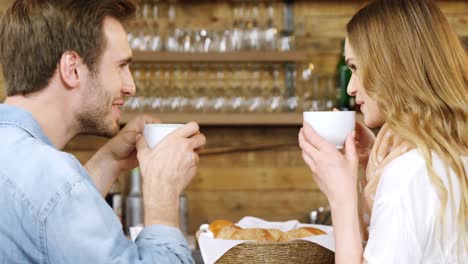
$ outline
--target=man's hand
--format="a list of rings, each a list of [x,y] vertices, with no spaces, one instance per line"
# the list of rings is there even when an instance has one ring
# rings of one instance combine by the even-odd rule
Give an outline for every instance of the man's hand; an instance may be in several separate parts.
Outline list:
[[[142,115],[133,119],[113,138],[106,143],[85,165],[85,167],[95,183],[102,196],[105,197],[115,181],[120,174],[138,166],[136,147],[136,141],[137,135],[141,134],[145,124],[156,123],[160,123],[159,119],[152,116]]]
[[[144,137],[140,136],[137,143],[138,157],[143,182],[142,186],[145,211],[145,225],[162,224],[174,226],[178,226],[178,200],[181,193],[187,186],[195,175],[199,158],[197,150],[205,144],[206,140],[204,135],[200,133],[197,123],[191,122],[177,129],[164,138],[152,149],[149,148]]]

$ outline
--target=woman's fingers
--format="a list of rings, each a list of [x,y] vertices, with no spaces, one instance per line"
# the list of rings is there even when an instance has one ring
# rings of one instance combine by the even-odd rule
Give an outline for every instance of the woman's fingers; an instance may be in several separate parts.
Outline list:
[[[345,143],[345,154],[346,158],[350,161],[355,161],[358,159],[357,156],[355,140],[355,132],[351,132],[347,137]]]
[[[312,171],[313,172],[315,173],[317,168],[315,163],[313,159],[304,151],[302,151],[302,157],[305,162],[310,168]]]
[[[361,145],[365,147],[371,147],[373,144],[375,140],[375,136],[373,132],[361,122],[357,121],[356,123],[355,130],[356,134],[355,135],[355,140]]]
[[[322,150],[331,149],[329,148],[337,149],[332,145],[319,135],[308,123],[304,123],[303,130],[305,139],[317,149],[321,151]]]
[[[299,136],[299,144],[302,150],[306,152],[307,154],[313,158],[313,157],[317,157],[319,155],[319,151],[306,139],[304,134],[304,130],[303,127],[300,131]]]

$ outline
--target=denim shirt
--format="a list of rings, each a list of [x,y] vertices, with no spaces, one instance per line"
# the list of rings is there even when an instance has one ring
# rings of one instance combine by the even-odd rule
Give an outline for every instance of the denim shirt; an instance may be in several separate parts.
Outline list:
[[[116,215],[101,196],[89,175],[74,156],[56,149],[51,143],[31,114],[17,107],[0,104],[0,263],[43,263],[54,264],[71,263],[75,264],[148,263],[194,263],[188,245],[181,232],[176,228],[160,225],[146,227],[138,236],[135,242],[128,240],[122,232],[122,226]]]

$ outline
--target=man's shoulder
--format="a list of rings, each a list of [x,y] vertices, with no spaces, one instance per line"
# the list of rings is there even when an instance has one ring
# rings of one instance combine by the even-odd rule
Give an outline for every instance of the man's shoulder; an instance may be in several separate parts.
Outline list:
[[[82,169],[80,164],[76,161],[72,155],[58,150],[32,137],[26,137],[9,147],[0,149],[0,160],[2,160],[0,167],[0,176],[3,180],[0,185],[6,184],[10,185],[9,192],[14,195],[19,196],[24,200],[29,202],[36,210],[40,211],[48,203],[52,200],[70,190],[75,183],[85,180],[80,171]]]
[[[64,172],[75,172],[75,174],[79,174],[78,165],[75,158],[70,154],[59,150],[35,138],[28,136],[24,137],[18,137],[17,140],[6,146],[0,148],[0,158],[3,162],[0,166],[0,171],[14,171],[17,173],[21,173],[25,171],[32,175],[42,174],[40,176],[48,176],[45,174],[64,174]]]

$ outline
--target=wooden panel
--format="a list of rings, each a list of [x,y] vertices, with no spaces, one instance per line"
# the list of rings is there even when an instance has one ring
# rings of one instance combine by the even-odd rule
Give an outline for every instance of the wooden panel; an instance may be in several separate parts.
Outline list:
[[[459,15],[451,16],[448,17],[448,19],[451,25],[455,30],[456,33],[460,36],[464,36],[464,37],[468,36],[468,11],[467,13]]]
[[[354,14],[361,8],[369,1],[338,1],[334,0],[326,1],[311,1],[303,0],[295,2],[294,6],[295,10],[295,18],[299,18],[306,16],[346,16],[350,17]]]
[[[466,1],[448,0],[444,0],[442,1],[438,1],[439,6],[445,15],[449,16],[454,15],[459,15],[463,14],[464,15],[468,14],[468,2],[465,0]]]
[[[351,16],[305,16],[303,21],[305,29],[305,35],[315,39],[319,39],[338,38],[344,39],[346,37],[346,33],[345,29],[346,23],[350,20]]]
[[[176,6],[176,25],[186,28],[193,29],[224,30],[232,26],[233,22],[233,15],[234,1],[216,1],[216,4],[213,4],[213,1],[187,1]],[[274,19],[277,26],[282,26],[282,1],[277,1],[273,4],[275,11],[275,15]],[[164,27],[167,23],[167,15],[168,5],[161,5],[161,25]],[[267,16],[265,8],[260,8],[258,17],[259,23],[264,24],[266,20]]]
[[[313,12],[307,12],[312,8],[306,7],[301,9],[304,14],[296,18],[296,27],[299,31],[299,36],[305,36],[309,38],[325,41],[330,38],[335,39],[344,39],[346,35],[345,28],[347,23],[351,18],[353,14],[345,15],[331,15],[327,16],[322,14],[318,15]],[[447,17],[450,23],[457,33],[462,36],[468,35],[467,23],[468,19],[468,12],[464,12],[464,13],[448,15]]]
[[[359,9],[366,5],[366,4],[371,1],[359,0],[299,0],[295,2],[295,15],[299,16],[303,16],[305,14],[311,15],[326,16],[341,16],[345,15],[350,16],[354,15]],[[468,13],[468,2],[461,0],[438,0],[439,8],[447,15],[451,15],[464,14]]]
[[[322,193],[314,191],[239,191],[201,192],[187,191],[189,231],[193,232],[198,229],[201,224],[208,223],[216,219],[225,219],[236,222],[245,216],[253,216],[262,218],[272,221],[284,221],[296,219],[302,222],[309,222],[309,212],[318,207],[327,205],[327,199]]]
[[[297,125],[302,123],[302,113],[280,113],[276,114],[260,113],[241,113],[237,114],[235,113],[231,114],[219,113],[153,113],[164,123],[186,123],[191,121],[195,121],[201,125]],[[126,111],[122,117],[121,122],[126,123],[141,112],[134,112]]]
[[[314,66],[314,71],[315,73],[326,74],[335,74],[336,72],[337,66],[340,56],[340,51],[335,52],[337,53],[326,53],[314,54],[309,56],[310,60],[310,61]],[[336,43],[341,43],[341,39],[340,41]]]
[[[303,167],[290,168],[260,167],[249,168],[241,167],[205,168],[199,168],[196,176],[187,191],[231,191],[235,190],[264,191],[278,190],[287,191],[302,190],[317,191],[319,190],[312,176],[310,169],[304,165]]]
[[[65,152],[69,152],[75,156],[78,160],[83,165],[94,155],[96,151],[92,150],[86,151],[80,151],[74,150],[76,151],[65,150]]]
[[[149,52],[133,51],[133,60],[136,62],[158,63],[165,62],[214,62],[221,63],[244,62],[271,62],[275,63],[286,62],[303,62],[306,58],[306,53],[299,51],[282,52],[270,51],[260,51],[256,52],[246,51],[231,52],[219,53],[215,52],[205,53],[170,52]]]
[[[96,150],[103,146],[109,139],[104,137],[93,136],[87,135],[80,135],[69,141],[65,148],[66,149],[71,151],[88,150]]]
[[[13,0],[4,0],[0,1],[0,11],[2,11],[2,12],[8,8],[11,4],[12,2],[13,4]]]
[[[240,169],[244,168],[248,168],[252,170],[250,173],[254,172],[256,167],[269,167],[273,169],[280,168],[292,168],[304,166],[304,163],[301,156],[301,152],[298,146],[294,147],[269,150],[232,153],[223,155],[205,156],[201,156],[199,167],[201,169],[209,168],[207,169],[214,169],[218,168],[223,171],[225,167],[231,169],[235,166]],[[208,137],[209,142],[212,138]]]

